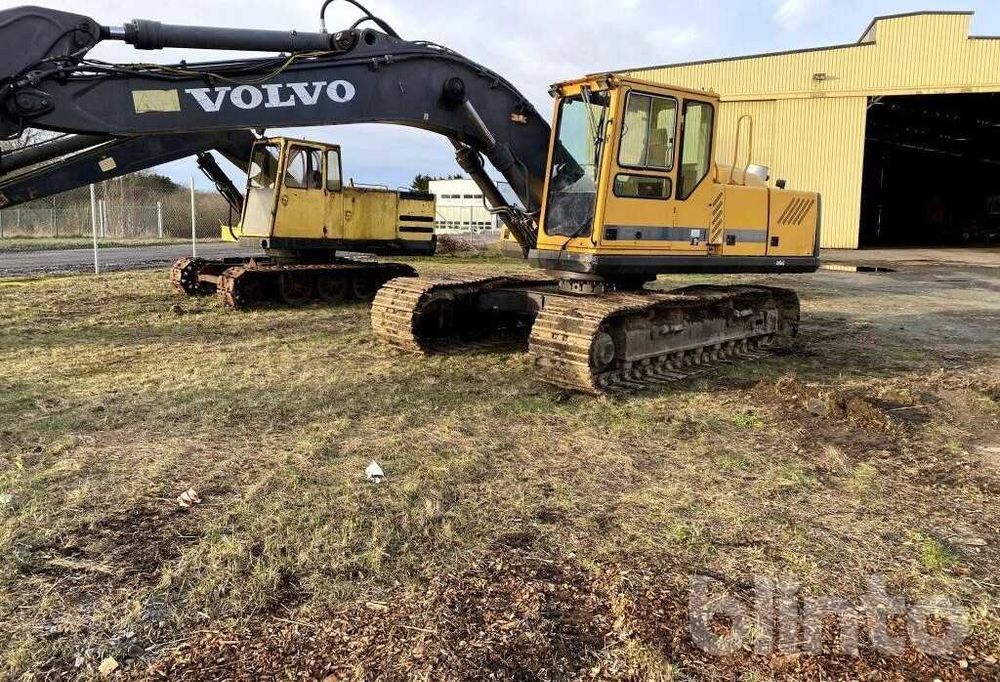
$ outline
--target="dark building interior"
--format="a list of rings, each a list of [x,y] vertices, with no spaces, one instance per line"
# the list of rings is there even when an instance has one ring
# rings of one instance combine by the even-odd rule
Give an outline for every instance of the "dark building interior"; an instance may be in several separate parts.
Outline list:
[[[862,195],[860,246],[967,246],[1000,244],[1000,93],[877,97],[870,100],[867,120]]]

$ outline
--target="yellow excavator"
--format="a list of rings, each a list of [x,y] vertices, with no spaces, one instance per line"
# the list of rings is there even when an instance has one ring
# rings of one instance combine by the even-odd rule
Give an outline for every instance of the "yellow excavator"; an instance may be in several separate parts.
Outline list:
[[[190,296],[216,293],[225,307],[243,310],[269,301],[295,306],[317,300],[331,304],[351,299],[370,300],[381,285],[393,278],[418,274],[410,265],[338,256],[337,251],[368,254],[428,256],[435,252],[435,198],[429,193],[357,186],[343,182],[340,146],[279,136],[256,141],[253,145],[239,226],[222,226],[222,240],[262,249],[267,257],[210,259],[186,258],[175,261],[169,276],[176,291]]]
[[[472,343],[526,335],[536,374],[551,384],[591,393],[628,391],[686,376],[687,368],[749,354],[793,338],[799,324],[799,301],[793,291],[763,286],[693,286],[666,292],[645,291],[642,287],[661,273],[811,272],[818,266],[820,197],[815,193],[768,186],[767,170],[752,165],[738,170],[715,163],[717,96],[608,74],[557,84],[551,89],[556,100],[544,195],[539,214],[537,244],[529,253],[530,261],[551,275],[547,278],[499,277],[456,279],[400,279],[386,284],[373,301],[372,324],[377,336],[391,346],[417,353],[429,353],[449,343]]]
[[[403,40],[386,22],[368,12],[346,31],[310,33],[179,26],[137,19],[121,26],[104,26],[84,16],[40,8],[17,8],[0,13],[0,61],[9,74],[0,73],[0,137],[16,135],[26,126],[119,140],[255,128],[374,122],[413,126],[445,136],[455,148],[458,164],[479,185],[487,203],[539,271],[538,275],[431,279],[401,276],[384,284],[373,301],[372,324],[376,337],[391,347],[424,354],[448,347],[526,338],[533,365],[543,381],[590,393],[630,391],[682,377],[693,366],[751,354],[794,337],[799,323],[799,301],[793,291],[756,285],[697,285],[666,292],[645,290],[644,285],[664,273],[786,273],[815,271],[819,263],[820,198],[816,193],[789,190],[758,167],[731,168],[716,163],[719,100],[711,93],[669,87],[613,74],[592,75],[552,86],[555,103],[552,127],[511,83],[498,74],[438,44]],[[140,49],[201,48],[278,52],[280,56],[209,63],[111,65],[87,60],[86,52],[102,40],[121,40]],[[507,180],[521,205],[509,203],[486,172],[486,160]]]

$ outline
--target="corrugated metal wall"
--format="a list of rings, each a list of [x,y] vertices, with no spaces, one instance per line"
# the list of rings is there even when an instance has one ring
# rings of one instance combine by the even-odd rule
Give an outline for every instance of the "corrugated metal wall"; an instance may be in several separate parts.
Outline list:
[[[829,248],[856,248],[858,243],[866,113],[869,96],[889,95],[1000,91],[1000,39],[968,38],[969,13],[933,13],[878,19],[862,43],[838,48],[629,71],[632,76],[662,83],[715,91],[723,98],[717,156],[720,163],[732,164],[736,121],[745,112],[755,119],[754,162],[770,166],[773,178],[786,178],[791,188],[817,190],[823,194],[823,246]],[[746,163],[745,150],[741,150],[740,163]]]
[[[721,163],[732,164],[734,158],[736,122],[744,114],[750,114],[754,120],[753,162],[769,166],[773,180],[785,178],[790,189],[822,189],[823,212],[822,245],[827,248],[857,248],[858,244],[865,126],[868,99],[864,96],[826,100],[813,99],[727,103],[723,105],[719,131],[717,160]],[[738,167],[747,164],[747,136],[745,126],[740,145]]]

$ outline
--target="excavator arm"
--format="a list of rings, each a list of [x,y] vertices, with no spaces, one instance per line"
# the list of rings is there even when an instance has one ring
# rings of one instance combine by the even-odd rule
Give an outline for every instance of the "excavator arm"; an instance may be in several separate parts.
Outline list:
[[[0,168],[4,174],[0,179],[0,208],[7,208],[90,184],[132,173],[197,154],[199,166],[216,185],[220,193],[238,215],[242,211],[243,196],[215,160],[210,151],[216,151],[245,172],[256,136],[249,132],[239,130],[181,135],[150,135],[120,138],[108,138],[74,135],[59,138],[10,154],[3,159]]]
[[[252,129],[376,122],[409,126],[444,135],[454,144],[460,165],[478,183],[491,207],[498,212],[526,251],[535,246],[535,220],[541,205],[550,133],[549,125],[519,91],[501,76],[446,48],[429,43],[407,41],[380,31],[354,29],[332,34],[173,26],[138,19],[121,27],[103,26],[84,16],[40,8],[24,7],[0,12],[0,62],[9,72],[0,74],[0,137],[13,137],[28,127],[92,136],[128,137]],[[168,66],[149,64],[108,64],[88,59],[86,55],[99,41],[121,40],[143,50],[167,47],[244,50],[283,53],[276,57]],[[483,156],[506,178],[525,210],[509,206],[485,170]]]

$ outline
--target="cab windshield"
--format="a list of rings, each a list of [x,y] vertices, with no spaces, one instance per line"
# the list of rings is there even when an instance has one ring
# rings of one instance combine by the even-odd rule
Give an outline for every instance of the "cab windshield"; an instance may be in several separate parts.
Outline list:
[[[268,143],[266,144],[256,144],[253,149],[251,162],[248,171],[250,186],[259,189],[273,189],[277,178],[278,168],[278,156],[279,150],[277,145]]]
[[[243,236],[266,237],[271,234],[272,218],[279,168],[279,145],[272,143],[261,142],[254,145],[247,174],[248,182],[241,227]]]
[[[607,92],[593,92],[586,88],[578,95],[564,98],[559,105],[557,139],[550,175],[544,231],[548,234],[572,238],[590,235],[594,221],[597,197],[598,176],[605,144],[605,127],[608,117],[610,99]]]

